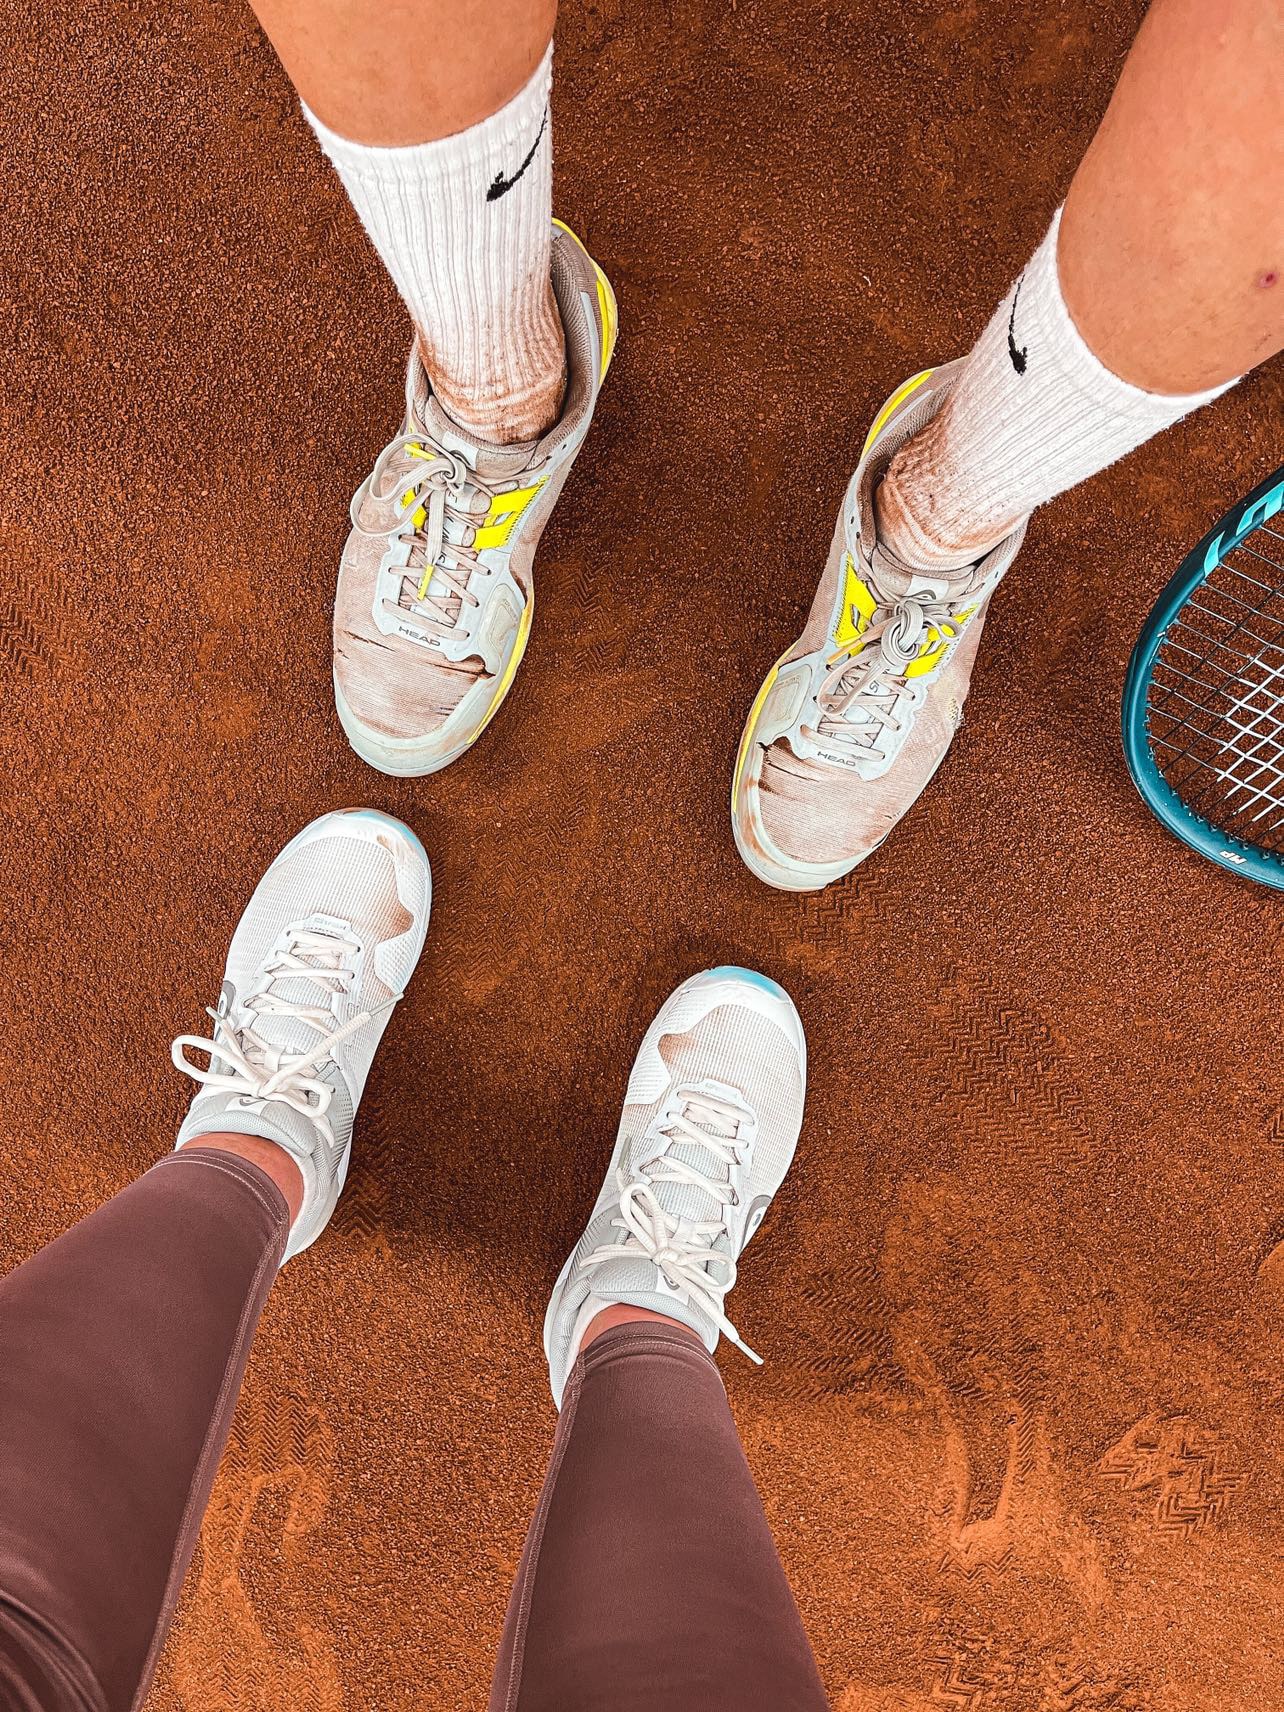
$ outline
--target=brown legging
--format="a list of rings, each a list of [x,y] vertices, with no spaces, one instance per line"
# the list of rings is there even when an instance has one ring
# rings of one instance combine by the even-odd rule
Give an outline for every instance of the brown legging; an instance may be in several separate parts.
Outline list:
[[[0,1282],[0,1708],[5,1712],[122,1712],[141,1703],[198,1531],[260,1313],[283,1253],[289,1215],[278,1189],[253,1165],[215,1150],[190,1148],[172,1156]],[[737,1437],[715,1365],[691,1337],[660,1326],[624,1325],[599,1338],[571,1374],[546,1483],[524,1552],[501,1646],[490,1712],[820,1712],[826,1700]]]

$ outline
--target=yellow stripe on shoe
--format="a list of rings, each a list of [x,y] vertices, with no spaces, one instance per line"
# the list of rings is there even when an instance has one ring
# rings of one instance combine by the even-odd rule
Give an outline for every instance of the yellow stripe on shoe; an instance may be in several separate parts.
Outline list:
[[[845,655],[852,659],[861,653],[864,645],[863,637],[878,605],[870,588],[857,574],[854,559],[848,551],[844,559],[844,581],[843,604],[832,634],[835,649],[827,663],[832,667]],[[964,625],[978,609],[975,605],[961,612],[954,621],[929,626],[916,656],[904,669],[903,675],[908,678],[926,675],[941,663],[947,651],[958,638]]]
[[[732,796],[733,810],[754,740],[758,721],[767,699],[792,648],[792,643],[791,648],[785,650],[765,678],[758,691],[749,713],[742,736],[732,783]]]
[[[473,546],[478,550],[505,547],[517,522],[544,486],[546,477],[530,486],[501,493],[492,497],[486,518],[476,531]]]
[[[599,306],[603,322],[603,346],[600,382],[604,381],[614,352],[618,334],[618,309],[613,289],[603,270],[594,262],[597,279]]]
[[[499,680],[489,708],[469,742],[469,746],[477,741],[497,713],[511,686],[526,650],[533,616],[533,598],[529,595],[519,623],[517,636],[512,654]]]
[[[842,611],[835,626],[833,641],[840,651],[849,650],[853,657],[860,652],[864,633],[875,612],[877,604],[871,590],[857,574],[852,556],[849,551],[844,558],[844,590]]]
[[[878,435],[886,425],[892,414],[934,373],[934,369],[927,369],[914,376],[899,387],[887,401],[877,416],[869,431],[861,453],[862,459],[866,456]]]
[[[599,384],[605,379],[617,343],[619,322],[617,302],[614,291],[605,272],[591,255],[582,241],[569,225],[555,217],[552,222],[553,226],[567,235],[582,251],[593,267],[596,281],[599,312],[602,326],[602,351]]]

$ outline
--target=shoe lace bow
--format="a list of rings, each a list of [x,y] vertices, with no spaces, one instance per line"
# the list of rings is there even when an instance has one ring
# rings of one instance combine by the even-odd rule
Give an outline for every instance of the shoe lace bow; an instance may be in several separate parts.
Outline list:
[[[970,592],[939,597],[923,591],[889,599],[880,597],[871,578],[877,605],[857,637],[831,655],[816,697],[820,713],[817,730],[831,744],[877,761],[888,759],[882,745],[886,735],[894,740],[904,730],[903,705],[915,695],[906,670],[919,656],[924,646],[947,646],[956,638],[962,621],[977,598]]]
[[[621,1168],[619,1210],[611,1225],[623,1233],[620,1241],[599,1245],[584,1263],[588,1270],[615,1260],[636,1260],[640,1254],[652,1262],[668,1285],[703,1311],[724,1335],[758,1365],[763,1361],[742,1339],[724,1311],[724,1299],[737,1277],[736,1259],[712,1246],[729,1232],[727,1210],[740,1202],[732,1185],[708,1173],[719,1167],[733,1168],[742,1162],[740,1135],[751,1119],[747,1110],[732,1100],[704,1089],[678,1088],[669,1108],[638,1146],[643,1151],[658,1141],[658,1148],[631,1172]],[[660,1188],[666,1184],[694,1187],[708,1196],[713,1205],[709,1218],[693,1219],[668,1212],[661,1199]],[[709,1172],[670,1154],[678,1144],[700,1148],[710,1156]]]
[[[316,930],[300,928],[293,931],[265,967],[261,984],[237,1009],[237,1018],[206,1006],[215,1026],[212,1040],[196,1035],[180,1035],[172,1044],[171,1055],[176,1068],[207,1088],[252,1099],[280,1101],[311,1120],[328,1143],[334,1140],[327,1113],[334,1093],[329,1083],[308,1073],[333,1056],[336,1046],[395,1003],[356,1013],[343,1026],[334,1029],[333,996],[349,991],[355,972],[351,964],[359,948],[356,942]],[[261,1018],[289,1018],[302,1023],[319,1037],[309,1051],[290,1051],[266,1038],[261,1031]],[[308,1003],[274,990],[280,981],[312,983],[324,997],[322,1003]],[[208,1068],[193,1064],[186,1056],[188,1049],[209,1055]]]

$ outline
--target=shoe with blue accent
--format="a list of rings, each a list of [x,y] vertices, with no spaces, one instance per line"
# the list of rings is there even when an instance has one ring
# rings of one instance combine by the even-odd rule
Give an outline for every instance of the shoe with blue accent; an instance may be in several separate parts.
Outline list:
[[[784,989],[760,974],[725,966],[690,977],[666,1000],[644,1038],[629,1078],[613,1158],[587,1227],[557,1280],[545,1319],[544,1341],[557,1406],[586,1330],[595,1316],[614,1303],[646,1308],[686,1325],[713,1351],[723,1334],[757,1362],[725,1312],[724,1299],[736,1280],[738,1258],[758,1228],[792,1161],[804,1112],[806,1049],[800,1018]]]
[[[405,991],[424,944],[431,905],[431,871],[421,843],[401,822],[374,810],[354,809],[326,813],[306,827],[276,857],[259,883],[233,935],[218,1005],[207,1010],[214,1023],[212,1039],[183,1034],[171,1046],[174,1065],[200,1085],[177,1139],[179,1149],[215,1132],[259,1136],[275,1142],[295,1159],[303,1179],[303,1200],[285,1251],[286,1260],[311,1244],[330,1220],[346,1178],[356,1110],[390,1012]],[[189,1050],[208,1056],[208,1069],[188,1061]]]
[[[915,375],[890,397],[871,428],[836,525],[829,558],[803,633],[772,669],[753,703],[738,750],[732,788],[732,823],[737,846],[748,867],[769,885],[789,891],[816,891],[842,878],[876,850],[925,789],[946,755],[959,725],[990,597],[1023,541],[1025,521],[975,564],[955,573],[924,575],[893,557],[877,540],[873,498],[891,460],[940,410],[962,365],[957,363]]]
[[[422,775],[440,770],[462,755],[485,730],[511,686],[529,637],[533,608],[532,564],[537,544],[586,435],[613,352],[617,327],[616,301],[605,275],[569,229],[555,222],[551,280],[564,327],[567,376],[562,412],[555,426],[533,443],[500,446],[483,443],[454,423],[434,396],[416,349],[409,360],[403,429],[381,454],[351,503],[352,529],[342,558],[334,611],[334,684],[338,717],[355,752],[387,775]]]

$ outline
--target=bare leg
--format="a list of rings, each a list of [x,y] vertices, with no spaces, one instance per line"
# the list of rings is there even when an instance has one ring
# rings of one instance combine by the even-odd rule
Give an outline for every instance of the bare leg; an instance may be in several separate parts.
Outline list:
[[[1032,508],[1092,475],[1206,400],[1206,395],[1284,347],[1284,208],[1278,192],[1284,171],[1284,108],[1277,85],[1284,56],[1284,4],[1279,0],[1154,0],[1105,117],[1071,187],[1054,249],[1043,245],[978,342],[951,396],[931,423],[898,451],[876,498],[880,534],[900,559],[922,569],[965,566],[1004,538]]]
[[[634,1307],[628,1304],[611,1304],[595,1316],[589,1323],[580,1342],[579,1348],[582,1353],[594,1340],[615,1327],[630,1323],[649,1322],[687,1332],[687,1328],[682,1323],[647,1309]]]
[[[552,40],[557,0],[461,0],[451,5],[425,5],[422,0],[254,0],[254,10],[300,95],[314,113],[339,134],[381,147],[417,144],[463,131],[498,110],[528,81]]]
[[[1067,305],[1089,347],[1111,371],[1140,388],[1171,394],[1203,390],[1240,375],[1284,348],[1284,108],[1279,81],[1284,55],[1284,5],[1278,0],[1155,0],[1138,36],[1105,117],[1072,183],[1061,225],[1059,263]]]

